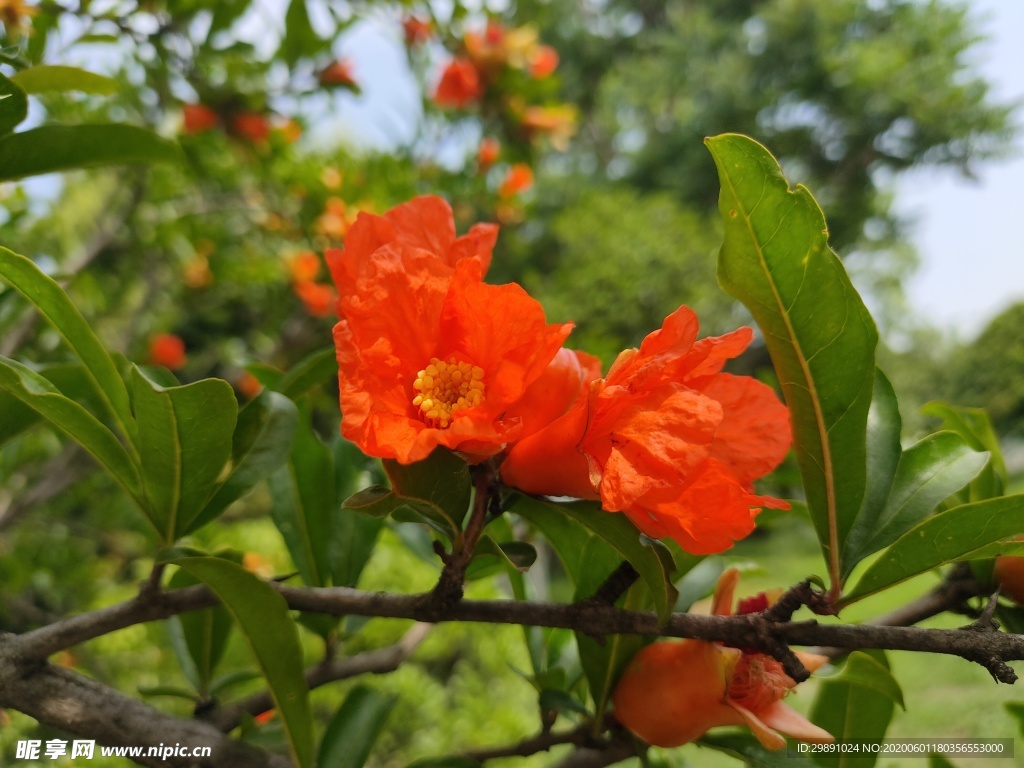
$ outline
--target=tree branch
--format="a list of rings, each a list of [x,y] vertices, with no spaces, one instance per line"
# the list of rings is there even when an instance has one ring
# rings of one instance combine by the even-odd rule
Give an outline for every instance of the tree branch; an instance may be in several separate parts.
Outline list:
[[[212,755],[204,758],[145,756],[131,758],[137,763],[158,768],[292,768],[290,760],[230,739],[209,724],[170,716],[77,673],[36,660],[20,657],[11,636],[0,636],[0,706],[17,709],[42,723],[109,746],[148,747],[179,745],[190,748],[209,747]]]

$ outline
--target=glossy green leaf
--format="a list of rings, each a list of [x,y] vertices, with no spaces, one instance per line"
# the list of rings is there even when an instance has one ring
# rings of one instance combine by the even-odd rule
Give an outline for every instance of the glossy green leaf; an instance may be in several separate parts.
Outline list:
[[[604,512],[598,503],[585,501],[561,503],[523,496],[513,507],[513,511],[537,526],[558,552],[570,571],[575,572],[580,569],[571,561],[580,556],[581,549],[574,555],[570,547],[577,546],[581,539],[588,540],[595,537],[609,546],[618,554],[618,560],[626,560],[633,566],[650,589],[655,609],[661,620],[667,619],[675,604],[677,594],[672,582],[673,565],[658,552],[660,544],[643,537],[624,514]],[[584,538],[576,531],[581,526],[587,534]]]
[[[85,372],[92,380],[107,409],[119,424],[123,435],[130,440],[134,438],[134,424],[127,388],[111,356],[65,292],[53,279],[43,273],[31,260],[0,247],[0,276],[22,294],[59,333],[85,367]],[[0,149],[0,169],[6,168]]]
[[[334,347],[328,347],[312,353],[298,363],[282,377],[274,388],[295,401],[317,387],[336,378],[338,374],[338,367]]]
[[[120,84],[115,79],[75,67],[60,65],[37,65],[17,72],[11,79],[29,94],[75,91],[100,95],[110,95],[120,91]]]
[[[717,729],[698,740],[697,744],[732,756],[742,761],[749,768],[812,768],[815,764],[810,758],[792,754],[789,749],[776,751],[766,749],[749,731],[721,731]]]
[[[863,652],[854,652],[849,655],[843,668],[838,674],[822,679],[833,683],[842,682],[856,685],[870,689],[887,698],[902,709],[906,708],[901,688],[889,670],[888,666],[876,657]]]
[[[0,389],[32,409],[53,426],[75,441],[99,462],[136,502],[142,505],[142,485],[137,467],[126,449],[109,428],[80,404],[60,393],[52,382],[19,362],[0,356]]]
[[[176,144],[148,130],[129,125],[109,124],[67,126],[44,126],[0,137],[0,181],[9,181],[31,176],[80,168],[114,165],[146,164],[160,162],[181,162],[180,150]]]
[[[871,404],[868,415],[866,438],[866,450],[867,464],[865,493],[860,509],[842,545],[842,573],[844,580],[862,556],[863,544],[873,535],[877,522],[884,510],[890,494],[902,452],[901,438],[902,422],[895,393],[890,382],[880,370],[876,368]]]
[[[466,572],[466,580],[473,580],[486,577],[503,570],[507,572],[515,571],[524,573],[537,559],[537,550],[527,542],[515,541],[498,542],[488,534],[484,534],[477,543],[472,560]]]
[[[990,463],[970,484],[967,501],[980,501],[1002,495],[1008,483],[1008,477],[999,440],[984,409],[960,407],[937,401],[931,401],[922,408],[922,413],[941,419],[943,429],[957,433],[976,451],[990,453]]]
[[[298,418],[297,408],[286,396],[265,389],[239,411],[232,439],[231,471],[219,486],[200,514],[187,529],[191,533],[216,518],[229,506],[284,464],[290,455]]]
[[[198,692],[204,697],[213,693],[211,689],[215,670],[225,651],[232,626],[231,617],[223,607],[217,606],[174,616],[169,621],[178,623],[184,643],[195,671]],[[168,586],[173,589],[180,589],[200,582],[185,570],[180,569],[171,576]]]
[[[152,521],[166,544],[170,544],[188,531],[214,493],[221,474],[231,459],[233,434],[237,416],[237,404],[230,384],[220,379],[206,379],[183,386],[164,388],[150,381],[137,368],[133,368],[132,379],[142,470]]]
[[[362,768],[370,754],[372,749],[397,701],[397,696],[382,693],[364,685],[359,685],[351,690],[327,727],[321,743],[317,764],[318,768]]]
[[[813,522],[834,582],[833,587],[838,590],[840,548],[861,507],[866,476],[865,432],[875,372],[874,355],[878,335],[874,323],[837,256],[828,247],[826,225],[821,209],[805,187],[790,188],[776,160],[757,142],[739,135],[723,135],[705,140],[718,168],[721,187],[719,206],[726,234],[717,265],[720,285],[746,305],[762,330],[792,416],[796,452]]]
[[[59,392],[95,413],[103,413],[102,400],[91,379],[86,375],[82,365],[74,363],[57,363],[32,367],[33,370],[55,385]],[[0,445],[43,420],[40,414],[11,393],[0,389],[0,414],[4,415],[0,423]]]
[[[156,686],[138,686],[137,689],[140,695],[144,697],[167,697],[183,699],[194,703],[196,700],[196,693],[187,689],[175,686],[168,686],[158,685]]]
[[[260,674],[252,670],[244,669],[229,672],[214,679],[211,683],[209,689],[210,696],[216,696],[236,686],[259,678]]]
[[[395,494],[405,499],[418,502],[426,507],[419,512],[435,515],[438,522],[456,532],[461,530],[461,525],[469,508],[472,495],[472,482],[467,464],[453,453],[442,448],[436,448],[426,460],[407,465],[403,465],[393,460],[384,460],[383,465]]]
[[[327,550],[331,518],[337,506],[334,481],[333,457],[330,449],[313,433],[307,412],[299,422],[289,462],[269,478],[271,497],[271,516],[281,534],[305,584],[312,586],[326,586],[329,582],[329,568]]]
[[[851,567],[866,556],[886,547],[928,516],[946,499],[969,483],[983,468],[989,460],[989,454],[976,452],[957,434],[950,432],[939,432],[923,439],[902,454],[889,498],[881,512],[864,531],[868,539],[858,548],[851,547]],[[854,544],[852,535],[849,543]]]
[[[16,82],[0,73],[0,136],[9,133],[27,117],[27,97],[25,91]]]
[[[374,550],[378,538],[384,527],[384,519],[364,516],[352,510],[342,509],[335,512],[333,516],[331,536],[328,545],[328,561],[332,576],[332,583],[336,586],[355,587]]]
[[[876,559],[840,603],[846,605],[943,564],[968,557],[975,552],[996,542],[1017,536],[1024,528],[1024,495],[1015,495],[967,504],[944,511],[920,523],[902,536]]]
[[[396,494],[389,488],[379,485],[372,485],[348,497],[342,504],[342,508],[375,518],[385,518],[397,509],[407,504],[406,500]]]
[[[297,768],[313,768],[313,732],[307,685],[304,676],[302,649],[295,623],[290,619],[286,602],[272,587],[234,563],[221,559],[209,557],[180,559],[173,562],[197,579],[208,585],[221,601],[246,639],[264,676],[284,728]]]
[[[891,678],[885,656],[881,651],[853,652],[849,657],[842,673],[834,678],[822,680],[810,714],[810,720],[831,733],[837,740],[850,741],[854,740],[879,741],[884,738],[894,712],[895,704],[891,694],[878,690],[876,683],[878,678],[886,675]],[[838,756],[816,755],[813,760],[817,765],[829,768],[873,768],[879,754],[846,753]],[[855,672],[847,673],[852,664],[859,672],[870,668],[871,685],[861,685],[863,677]]]

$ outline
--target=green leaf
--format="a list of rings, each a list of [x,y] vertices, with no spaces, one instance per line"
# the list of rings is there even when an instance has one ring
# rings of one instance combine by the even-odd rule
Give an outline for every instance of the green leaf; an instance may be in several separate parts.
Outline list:
[[[265,479],[286,462],[290,454],[298,417],[296,406],[287,397],[265,389],[240,410],[232,438],[231,471],[186,531],[191,533],[217,517],[235,501],[240,498],[259,482]]]
[[[232,626],[231,617],[223,607],[216,606],[173,616],[170,621],[179,623],[184,643],[195,670],[198,693],[204,697],[213,693],[211,688],[214,677],[215,668],[223,656]],[[170,579],[169,588],[178,589],[199,583],[191,574],[179,568]]]
[[[903,535],[874,561],[850,592],[842,598],[839,605],[847,605],[895,584],[949,562],[966,558],[975,552],[996,542],[1017,536],[1024,528],[1024,495],[1015,495],[967,504],[944,511],[922,522]]]
[[[472,482],[467,464],[453,453],[443,448],[436,448],[426,460],[407,465],[403,465],[394,460],[384,459],[383,465],[395,494],[407,500],[419,502],[416,506],[418,512],[431,516],[442,528],[450,531],[447,535],[454,539],[460,530],[462,522],[469,508],[472,495]]]
[[[486,577],[502,570],[509,572],[525,572],[537,559],[537,550],[527,542],[511,541],[496,542],[492,536],[485,534],[480,539],[475,548],[472,561],[466,571],[466,580],[473,580]]]
[[[950,761],[941,755],[933,753],[929,755],[929,768],[956,768],[956,766]]]
[[[298,427],[289,462],[269,478],[269,485],[272,499],[271,516],[281,534],[305,584],[312,586],[328,586],[330,571],[327,558],[327,551],[331,517],[337,507],[334,479],[333,455],[330,450],[313,432],[307,407]]]
[[[359,685],[351,690],[327,727],[321,743],[317,765],[321,768],[361,768],[365,763],[397,700],[397,696],[381,693],[364,685]]]
[[[75,363],[58,363],[41,366],[30,366],[36,372],[55,385],[60,393],[89,409],[96,408],[101,399],[91,379],[86,375],[82,365]],[[8,391],[0,389],[0,414],[4,415],[0,423],[0,445],[41,421],[43,416]],[[99,412],[103,412],[102,406],[98,408]]]
[[[374,518],[385,518],[397,509],[406,505],[407,501],[393,492],[392,489],[379,485],[372,485],[348,497],[342,504],[343,510],[350,510]]]
[[[990,453],[990,464],[971,483],[967,501],[980,501],[1002,495],[1008,483],[1008,478],[999,440],[984,409],[956,407],[944,402],[932,401],[921,408],[922,413],[936,417],[942,420],[943,429],[957,433],[976,451]]]
[[[237,404],[231,386],[221,379],[206,379],[183,386],[164,388],[147,379],[136,366],[132,372],[134,402],[137,418],[142,469],[152,521],[166,544],[171,544],[187,531],[210,499],[222,473],[231,458],[233,433],[237,417]]]
[[[222,559],[206,557],[178,559],[173,562],[210,587],[230,614],[246,639],[265,678],[287,736],[294,761],[299,768],[313,768],[313,732],[307,685],[304,677],[302,649],[296,626],[290,619],[285,601],[273,588],[239,566]]]
[[[130,440],[134,439],[134,424],[127,388],[111,356],[68,296],[56,282],[41,271],[31,260],[0,247],[0,275],[25,297],[58,332],[83,364],[106,408],[118,423],[124,436]],[[6,168],[0,149],[0,169]]]
[[[138,504],[144,508],[142,497],[142,484],[137,467],[126,449],[109,428],[81,405],[60,393],[52,382],[19,362],[0,356],[0,389],[17,399],[76,442],[99,462]]]
[[[450,756],[419,759],[408,765],[407,768],[482,768],[483,764],[474,759],[460,756]]]
[[[834,590],[839,590],[841,545],[861,508],[866,476],[866,426],[875,372],[874,351],[878,339],[875,325],[836,254],[829,249],[823,212],[805,187],[790,188],[776,160],[757,142],[739,135],[723,135],[705,140],[718,168],[721,187],[719,205],[726,232],[717,267],[720,285],[746,305],[762,330],[791,414],[796,452],[811,515],[832,578]]]
[[[120,91],[120,84],[115,79],[74,67],[59,65],[37,65],[14,74],[11,79],[29,94],[74,91],[100,95],[110,95]]]
[[[9,133],[27,117],[27,97],[25,91],[16,82],[0,73],[0,136]]]
[[[871,404],[868,415],[866,438],[867,465],[865,493],[860,509],[842,546],[842,573],[844,580],[862,557],[863,543],[871,536],[888,500],[902,452],[901,437],[902,423],[895,393],[890,383],[881,370],[876,369]]]
[[[335,347],[328,347],[312,353],[297,364],[284,376],[274,388],[295,401],[326,381],[336,379],[338,372]]]
[[[984,467],[989,459],[989,454],[976,452],[958,435],[952,432],[939,432],[923,439],[902,454],[889,498],[881,512],[863,531],[868,539],[856,549],[852,534],[848,544],[851,550],[851,567],[866,556],[886,547],[928,516],[946,499],[969,483]]]
[[[140,695],[144,697],[155,697],[159,696],[177,698],[187,700],[194,703],[197,699],[195,692],[191,691],[187,689],[174,686],[138,686],[137,689]]]
[[[884,738],[894,712],[895,704],[891,695],[878,689],[878,679],[889,674],[887,661],[882,651],[852,652],[842,673],[834,678],[822,680],[810,714],[810,720],[831,733],[838,740],[880,741]],[[815,755],[814,763],[831,768],[870,768],[875,765],[879,754],[847,753],[839,756]],[[847,670],[852,664],[856,669],[847,675]],[[869,669],[865,677],[857,673]],[[860,684],[865,680],[871,680],[871,685]]]
[[[750,768],[813,768],[814,762],[808,757],[793,755],[788,749],[776,751],[765,749],[751,733],[740,731],[717,731],[699,738],[698,744],[730,755],[742,761]]]
[[[842,682],[856,685],[870,689],[887,698],[902,709],[906,709],[901,688],[889,670],[888,666],[877,658],[864,652],[852,652],[848,658],[840,674],[822,679],[829,682]]]
[[[677,594],[671,580],[673,568],[670,558],[664,558],[659,543],[642,536],[624,514],[604,512],[597,502],[582,501],[563,503],[553,502],[524,496],[513,506],[513,511],[537,526],[559,553],[571,574],[580,571],[575,562],[583,549],[571,550],[582,540],[588,540],[595,537],[611,547],[618,554],[618,560],[626,560],[635,568],[650,590],[654,601],[654,608],[663,622],[674,608]],[[584,529],[585,535],[578,533],[580,526]]]
[[[334,586],[355,587],[374,550],[376,543],[385,523],[382,518],[375,518],[345,508],[333,512],[330,538],[328,544],[328,558]],[[342,498],[356,481],[361,472],[358,468],[359,459],[366,459],[349,441],[336,437],[333,452],[336,493]]]
[[[79,168],[114,165],[145,164],[159,162],[179,163],[182,157],[176,144],[150,131],[130,125],[108,124],[66,126],[44,126],[0,137],[0,181],[18,180],[25,177]]]

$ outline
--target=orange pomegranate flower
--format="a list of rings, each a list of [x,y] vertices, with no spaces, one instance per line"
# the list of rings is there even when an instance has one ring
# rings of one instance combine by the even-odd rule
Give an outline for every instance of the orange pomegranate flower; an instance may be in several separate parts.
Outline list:
[[[343,250],[327,256],[340,293],[338,307],[341,318],[334,331],[339,371],[342,434],[370,455],[409,463],[422,460],[438,445],[461,452],[472,462],[500,453],[522,430],[521,419],[506,419],[506,412],[543,373],[570,331],[571,325],[547,325],[541,305],[517,285],[491,286],[482,282],[484,262],[474,253],[484,239],[488,260],[493,239],[470,235],[455,240],[450,210],[439,198],[421,198],[380,217],[360,216]],[[426,210],[445,211],[444,218],[425,218]]]
[[[499,198],[509,198],[527,190],[533,186],[534,180],[534,175],[530,166],[524,163],[517,163],[510,168],[500,185],[498,191]]]
[[[783,669],[781,663],[767,654],[722,646],[717,643],[689,639],[681,641],[659,641],[644,647],[627,665],[613,695],[615,718],[650,745],[673,747],[694,741],[712,727],[728,725],[747,725],[765,748],[775,750],[785,747],[784,734],[803,741],[825,743],[835,741],[832,735],[809,721],[782,701],[797,684]],[[722,575],[716,588],[712,610],[715,615],[731,615],[733,595],[739,576],[737,569],[729,569]],[[808,671],[814,671],[828,661],[827,657],[815,654],[795,652]],[[771,603],[767,596],[760,595],[752,601],[752,610],[763,610]]]
[[[288,258],[286,263],[292,283],[297,283],[314,281],[319,274],[320,266],[320,259],[315,252],[307,250],[303,250]]]
[[[492,224],[476,224],[463,236],[457,238],[452,210],[446,201],[436,196],[422,196],[395,207],[383,215],[360,212],[347,234],[344,249],[330,248],[325,251],[325,258],[340,295],[344,297],[354,294],[360,276],[372,263],[374,254],[387,248],[419,250],[442,262],[450,274],[458,261],[464,258],[473,258],[481,262],[481,274],[486,274],[497,237],[498,227]]]
[[[153,365],[162,366],[171,370],[179,370],[187,363],[187,357],[183,340],[174,334],[160,333],[152,336],[149,343],[148,358],[149,363]]]
[[[698,320],[690,308],[681,307],[664,321],[662,329],[647,335],[640,348],[622,352],[605,378],[591,382],[586,398],[579,398],[567,413],[512,448],[501,469],[504,482],[531,493],[599,499],[605,511],[625,513],[642,532],[654,538],[670,537],[694,555],[720,552],[751,532],[759,507],[787,508],[784,501],[752,494],[750,484],[779,464],[792,441],[787,411],[769,387],[750,378],[720,373],[726,361],[744,351],[753,332],[745,327],[724,336],[697,340]]]
[[[209,130],[217,126],[219,122],[219,116],[214,110],[207,106],[202,104],[186,104],[182,106],[183,118],[183,129],[186,134],[195,134]]]
[[[469,104],[480,99],[483,94],[483,84],[478,71],[473,62],[464,58],[456,58],[445,68],[434,95],[434,101],[440,106],[446,108],[464,108]]]

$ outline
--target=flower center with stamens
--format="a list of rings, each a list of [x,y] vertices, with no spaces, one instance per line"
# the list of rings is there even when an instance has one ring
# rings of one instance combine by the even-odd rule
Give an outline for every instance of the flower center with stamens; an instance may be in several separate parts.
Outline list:
[[[413,385],[416,394],[412,401],[422,419],[430,426],[443,429],[449,426],[455,412],[471,408],[482,403],[484,396],[484,372],[482,368],[458,361],[454,356],[444,361],[434,357],[425,369],[419,371]]]
[[[785,672],[781,663],[772,657],[762,653],[748,653],[744,652],[737,664],[732,676],[727,696],[745,708],[756,712],[783,698],[790,693],[795,684],[792,678]]]

